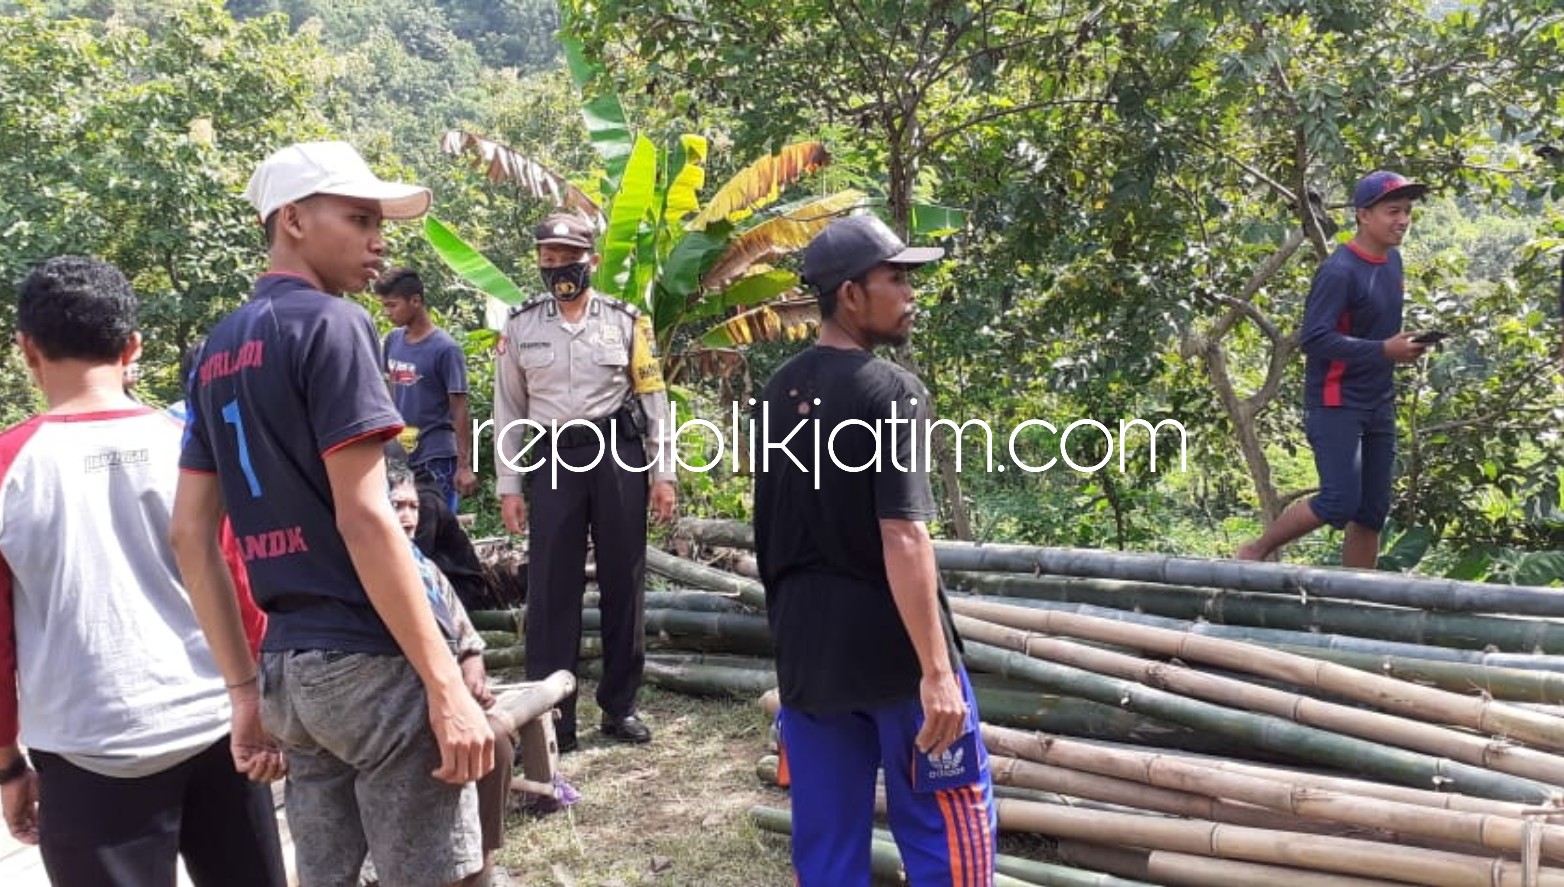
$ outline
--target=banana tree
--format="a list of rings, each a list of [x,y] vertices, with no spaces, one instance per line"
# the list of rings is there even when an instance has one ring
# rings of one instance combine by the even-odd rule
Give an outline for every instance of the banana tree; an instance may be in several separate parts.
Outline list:
[[[600,261],[593,288],[636,305],[649,315],[670,377],[687,368],[730,366],[732,361],[676,347],[693,337],[706,348],[725,348],[761,340],[808,337],[819,321],[813,300],[801,295],[798,275],[772,263],[803,246],[831,220],[861,204],[866,195],[853,189],[764,211],[787,188],[830,161],[820,142],[800,142],[754,162],[722,186],[703,209],[697,195],[704,182],[705,139],[685,134],[664,150],[636,135],[605,211],[582,187],[503,144],[469,133],[451,132],[442,140],[447,152],[470,155],[492,179],[516,183],[531,196],[580,213],[599,227]],[[489,298],[491,325],[503,319],[503,308],[523,301],[528,294],[439,218],[426,219],[425,237],[452,269]],[[680,336],[680,331],[695,322],[709,328],[696,337]]]

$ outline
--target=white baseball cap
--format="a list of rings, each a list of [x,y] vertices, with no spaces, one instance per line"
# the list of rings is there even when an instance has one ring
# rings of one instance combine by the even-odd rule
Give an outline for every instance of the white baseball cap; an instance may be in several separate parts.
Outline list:
[[[379,201],[383,217],[390,220],[414,219],[427,212],[432,202],[432,192],[423,186],[385,181],[376,176],[353,146],[341,141],[297,143],[276,151],[262,162],[250,179],[244,195],[264,220],[283,205],[317,194],[325,194]]]

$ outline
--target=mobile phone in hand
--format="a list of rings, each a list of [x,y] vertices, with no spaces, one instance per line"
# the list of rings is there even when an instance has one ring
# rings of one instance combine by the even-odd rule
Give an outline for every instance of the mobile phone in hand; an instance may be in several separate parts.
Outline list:
[[[1429,345],[1436,344],[1448,338],[1450,334],[1444,331],[1435,330],[1421,333],[1412,337],[1410,341],[1417,344],[1425,344]]]

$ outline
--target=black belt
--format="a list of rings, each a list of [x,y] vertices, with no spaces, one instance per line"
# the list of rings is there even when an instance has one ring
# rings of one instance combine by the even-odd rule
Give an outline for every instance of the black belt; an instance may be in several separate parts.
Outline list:
[[[629,440],[638,437],[625,411],[621,408],[610,415],[585,421],[601,433],[601,440],[607,442],[616,432],[621,439]],[[575,420],[572,424],[559,430],[555,436],[554,447],[558,449],[598,445],[600,440],[598,434],[581,423],[581,420]]]

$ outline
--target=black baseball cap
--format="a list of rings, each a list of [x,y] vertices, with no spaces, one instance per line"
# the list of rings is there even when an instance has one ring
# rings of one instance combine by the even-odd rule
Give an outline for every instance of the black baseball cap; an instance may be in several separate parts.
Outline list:
[[[805,250],[802,277],[803,281],[823,293],[833,293],[842,283],[860,276],[880,264],[915,267],[938,260],[946,254],[943,248],[933,247],[909,248],[878,216],[860,215],[835,220],[812,239]]]
[[[537,245],[554,244],[589,250],[593,248],[596,232],[590,222],[578,215],[571,213],[560,212],[547,215],[534,229],[535,241]]]

